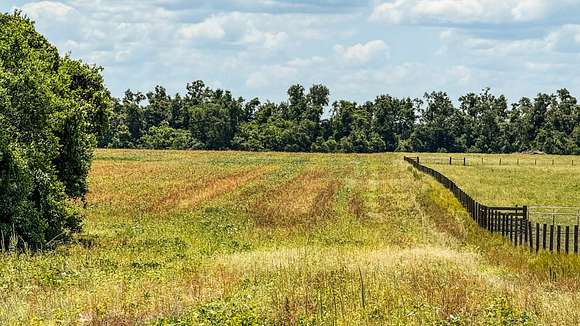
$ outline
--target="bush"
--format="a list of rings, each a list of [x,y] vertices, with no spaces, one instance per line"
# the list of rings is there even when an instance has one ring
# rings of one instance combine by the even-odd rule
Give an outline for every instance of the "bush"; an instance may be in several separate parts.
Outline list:
[[[68,56],[60,57],[57,50],[41,35],[35,31],[33,22],[18,12],[12,14],[0,14],[0,231],[6,247],[9,235],[19,240],[20,246],[26,244],[35,250],[68,238],[72,232],[80,231],[81,219],[73,203],[75,199],[83,199],[87,191],[87,177],[97,135],[104,133],[110,107],[110,94],[103,85],[101,69],[72,60]]]
[[[166,124],[158,127],[151,127],[148,133],[141,138],[142,147],[153,149],[173,149],[177,150],[192,149],[198,149],[203,148],[204,145],[200,142],[192,137],[190,132],[186,130],[171,128]]]

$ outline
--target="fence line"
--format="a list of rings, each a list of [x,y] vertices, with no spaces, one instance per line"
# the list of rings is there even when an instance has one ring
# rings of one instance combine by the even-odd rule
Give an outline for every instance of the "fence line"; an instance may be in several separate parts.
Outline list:
[[[404,160],[418,170],[431,176],[453,193],[467,211],[470,217],[481,227],[493,233],[499,233],[504,237],[509,240],[516,246],[526,246],[532,251],[547,250],[560,253],[579,253],[579,225],[561,225],[533,223],[529,220],[529,211],[527,206],[517,207],[496,207],[483,205],[475,200],[465,192],[450,179],[437,171],[421,164],[419,157],[409,157],[405,156]]]
[[[538,159],[524,158],[509,158],[504,157],[488,158],[484,159],[483,157],[442,157],[421,157],[421,162],[428,162],[429,164],[444,165],[462,165],[467,166],[486,165],[515,166],[513,165],[542,166],[565,166],[580,167],[580,160],[576,160],[572,159],[570,160],[543,158]]]

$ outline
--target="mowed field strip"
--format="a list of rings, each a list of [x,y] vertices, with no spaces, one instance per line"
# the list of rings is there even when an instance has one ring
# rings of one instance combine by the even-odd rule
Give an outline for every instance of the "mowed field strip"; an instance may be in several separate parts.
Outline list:
[[[499,236],[490,235],[475,225],[452,195],[431,178],[412,169],[399,154],[312,154],[174,151],[98,150],[92,167],[84,231],[70,244],[45,253],[0,255],[0,324],[173,324],[192,325],[335,324],[514,324],[580,324],[580,258],[546,254],[533,255],[512,246]],[[492,180],[499,168],[490,167],[481,180]],[[530,202],[521,196],[505,204]],[[465,171],[471,170],[454,166],[448,171]],[[570,169],[564,179],[577,178]],[[532,178],[544,178],[539,169]]]

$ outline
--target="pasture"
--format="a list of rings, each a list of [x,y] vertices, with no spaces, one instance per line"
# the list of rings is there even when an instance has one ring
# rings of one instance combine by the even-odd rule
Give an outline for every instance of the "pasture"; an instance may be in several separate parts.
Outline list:
[[[562,210],[555,209],[533,208],[531,218],[544,222],[549,223],[576,224],[580,215],[580,158],[576,156],[534,155],[485,155],[477,154],[469,155],[429,154],[422,159],[422,163],[442,173],[454,181],[465,191],[482,203],[493,206],[511,206],[570,207]],[[553,218],[549,213],[553,211],[564,213]],[[462,165],[464,156],[466,160],[466,166]],[[449,162],[449,157],[453,157],[451,166]],[[537,216],[536,212],[542,212],[542,216]]]
[[[98,150],[92,167],[84,230],[73,242],[42,253],[0,253],[0,324],[155,324],[159,325],[366,324],[580,324],[580,257],[531,253],[514,247],[499,236],[486,233],[471,220],[452,195],[431,178],[412,169],[399,154],[315,154],[114,150]],[[474,197],[506,204],[573,204],[578,198],[578,168],[518,167],[436,167],[459,181]],[[525,193],[515,180],[508,199],[496,193],[493,184],[521,178],[538,185],[559,184],[542,202],[542,191],[532,187]]]

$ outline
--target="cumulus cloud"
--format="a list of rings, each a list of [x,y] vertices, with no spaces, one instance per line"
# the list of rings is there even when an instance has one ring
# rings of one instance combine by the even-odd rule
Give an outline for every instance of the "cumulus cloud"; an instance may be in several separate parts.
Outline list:
[[[380,58],[388,58],[388,47],[384,41],[380,40],[374,40],[366,43],[360,43],[347,47],[340,45],[336,45],[334,49],[337,54],[345,61],[352,64],[363,64],[368,63],[373,60]]]
[[[217,17],[211,17],[206,20],[200,23],[187,25],[180,28],[179,33],[181,37],[188,39],[204,38],[213,39],[221,39],[226,35],[225,31],[223,27],[223,23]]]
[[[457,30],[446,30],[440,33],[440,39],[442,43],[442,48],[446,49],[453,48],[455,52],[459,49],[465,50],[472,54],[477,56],[502,57],[510,57],[514,58],[519,57],[530,56],[568,54],[574,55],[580,53],[580,24],[569,24],[553,28],[544,35],[535,37],[511,39],[507,38],[500,39],[474,35],[468,32]]]
[[[562,4],[547,0],[395,0],[387,2],[380,2],[374,8],[371,15],[371,20],[382,21],[393,24],[408,23],[453,23],[457,24],[474,23],[498,23],[539,20],[546,17],[553,10]],[[567,5],[573,1],[564,0]]]
[[[72,7],[60,2],[50,1],[42,1],[38,2],[28,3],[24,5],[20,8],[34,19],[45,18],[62,19],[74,10]]]
[[[127,88],[146,90],[158,83],[178,92],[190,80],[203,79],[230,89],[244,97],[257,96],[276,100],[285,98],[285,90],[291,83],[325,83],[333,90],[333,97],[365,100],[385,91],[400,95],[419,96],[428,89],[448,90],[452,94],[481,89],[486,86],[503,86],[506,92],[528,95],[564,79],[562,86],[580,90],[580,79],[576,63],[580,53],[579,0],[292,0],[215,0],[206,2],[179,0],[41,0],[0,1],[0,10],[11,11],[15,3],[36,21],[38,30],[63,52],[72,51],[73,56],[105,67],[105,79],[115,95],[120,97]],[[419,28],[410,25],[422,25],[430,28]]]
[[[196,40],[201,39],[218,40],[234,44],[256,45],[266,49],[275,49],[282,45],[289,37],[288,31],[280,30],[272,30],[273,24],[272,25],[273,16],[266,14],[246,13],[235,12],[223,14],[214,15],[198,23],[184,25],[179,30],[179,37],[185,40]],[[280,28],[285,26],[277,26]]]

